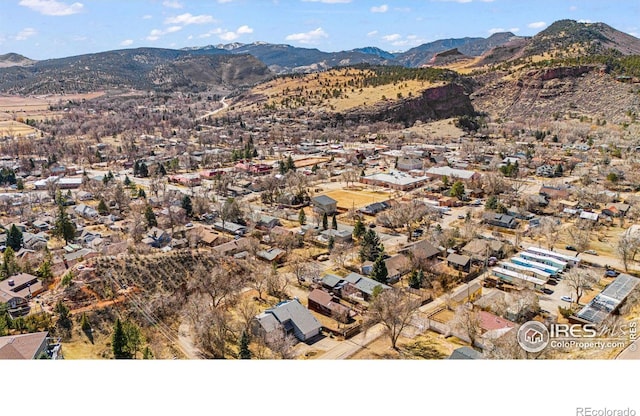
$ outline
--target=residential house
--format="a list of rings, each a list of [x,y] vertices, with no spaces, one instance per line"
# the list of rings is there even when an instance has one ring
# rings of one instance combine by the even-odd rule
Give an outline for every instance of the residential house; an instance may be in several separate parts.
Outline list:
[[[411,262],[404,254],[396,254],[385,259],[384,262],[388,272],[387,283],[395,283],[399,281],[403,275],[407,274],[411,269]],[[373,266],[373,262],[369,261],[365,261],[361,269],[363,274],[368,275],[371,273]]]
[[[374,216],[378,213],[383,211],[391,207],[390,203],[386,201],[382,202],[378,202],[370,204],[364,207],[358,209],[358,211],[364,214]]]
[[[40,232],[36,234],[25,232],[23,235],[23,248],[31,250],[36,250],[34,251],[43,250],[47,246],[47,242],[49,237],[49,235],[43,232]]]
[[[90,219],[91,220],[96,219],[99,215],[98,211],[91,207],[84,204],[81,204],[74,207],[74,212],[78,215],[86,219]]]
[[[143,243],[155,248],[160,248],[168,245],[171,240],[171,236],[168,232],[157,227],[152,227],[147,231],[147,235],[142,241]]]
[[[91,200],[95,197],[94,196],[91,192],[85,191],[78,191],[76,195],[76,198],[80,201],[86,201]]]
[[[517,222],[515,217],[505,214],[500,214],[491,212],[487,212],[483,214],[483,220],[486,224],[498,227],[513,229],[517,228]]]
[[[406,246],[398,252],[411,258],[415,261],[421,262],[434,261],[442,254],[441,250],[431,244],[428,240],[424,239],[413,243]]]
[[[276,331],[283,331],[287,334],[293,334],[300,341],[305,342],[310,340],[320,334],[322,326],[312,313],[300,303],[297,298],[292,300],[284,301],[258,315],[254,318],[253,329],[254,334],[268,337]]]
[[[238,236],[243,235],[247,232],[247,227],[243,225],[228,221],[225,222],[219,221],[213,224],[214,229],[220,231],[229,233]]]
[[[547,185],[542,185],[538,193],[545,196],[549,199],[558,200],[565,200],[569,197],[570,193],[568,187],[564,185],[553,186]]]
[[[213,251],[221,255],[225,256],[230,255],[234,255],[248,250],[252,247],[252,243],[250,238],[246,238],[242,237],[244,238],[235,239],[225,243],[213,247]]]
[[[468,303],[472,303],[481,297],[482,293],[482,283],[475,281],[474,282],[466,284],[458,288],[452,293],[448,300],[448,307],[452,308]]]
[[[484,262],[490,257],[495,257],[500,259],[504,257],[504,243],[498,240],[477,238],[472,240],[461,249],[461,253],[470,257],[474,260]]]
[[[631,207],[629,204],[621,203],[613,203],[601,210],[602,214],[611,217],[623,217],[627,214]]]
[[[0,360],[25,359],[36,359],[41,358],[42,354],[46,354],[49,346],[49,340],[47,331],[33,333],[16,335],[12,335],[0,337]]]
[[[286,251],[275,247],[264,250],[259,251],[256,253],[257,257],[270,262],[275,262],[277,263],[283,260],[286,255]]]
[[[344,277],[345,283],[340,290],[340,295],[343,297],[350,297],[361,298],[367,302],[373,294],[375,288],[379,286],[383,289],[390,289],[390,286],[381,283],[357,273],[353,272]]]
[[[322,243],[327,243],[332,236],[335,243],[347,243],[352,241],[352,232],[346,229],[341,230],[328,229],[321,232],[318,238]]]
[[[0,304],[7,304],[10,315],[14,317],[25,315],[29,313],[30,309],[28,302],[32,297],[37,295],[45,290],[41,282],[38,277],[27,273],[19,273],[0,282]]]
[[[311,310],[333,318],[342,323],[348,323],[354,312],[348,307],[340,303],[339,299],[324,290],[318,289],[314,289],[308,296],[308,308]]]
[[[262,215],[259,219],[256,224],[256,228],[267,231],[268,230],[270,230],[276,226],[282,225],[279,219],[278,218],[267,215]]]
[[[467,273],[470,271],[471,262],[471,258],[468,256],[455,253],[451,253],[447,258],[447,262],[448,266],[460,271]]]
[[[320,195],[311,198],[311,202],[313,206],[314,211],[321,214],[325,214],[329,215],[333,214],[337,212],[337,201],[330,197],[325,195]]]
[[[449,359],[483,359],[482,353],[472,348],[467,346],[463,346],[454,350],[448,358]]]

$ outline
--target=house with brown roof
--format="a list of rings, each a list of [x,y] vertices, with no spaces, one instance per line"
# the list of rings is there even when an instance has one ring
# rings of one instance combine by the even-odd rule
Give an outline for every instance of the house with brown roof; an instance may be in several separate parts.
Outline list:
[[[34,333],[15,335],[0,337],[0,360],[25,359],[37,359],[44,353],[46,353],[48,345],[48,331]]]
[[[471,262],[471,258],[468,256],[455,253],[451,253],[447,258],[447,265],[459,271],[462,271],[468,273],[470,270]]]
[[[348,323],[350,319],[355,313],[348,307],[340,303],[338,298],[320,289],[314,289],[308,296],[308,309],[333,318],[342,323]]]

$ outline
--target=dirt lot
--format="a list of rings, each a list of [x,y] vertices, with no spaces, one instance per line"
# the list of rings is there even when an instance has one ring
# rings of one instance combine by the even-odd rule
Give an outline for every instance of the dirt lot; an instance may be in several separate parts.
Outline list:
[[[362,359],[442,359],[446,358],[457,348],[468,345],[454,337],[447,338],[431,331],[427,331],[413,339],[401,337],[398,342],[398,350],[391,349],[389,338],[384,335],[364,348],[350,358],[355,360]]]
[[[391,195],[387,192],[378,192],[359,190],[354,188],[354,189],[333,190],[325,192],[322,193],[338,201],[337,206],[338,208],[347,210],[353,208],[360,208],[376,202],[381,202],[390,199]]]

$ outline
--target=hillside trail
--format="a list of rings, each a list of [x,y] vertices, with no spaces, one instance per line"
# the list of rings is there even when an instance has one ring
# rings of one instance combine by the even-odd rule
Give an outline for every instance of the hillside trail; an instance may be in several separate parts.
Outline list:
[[[226,97],[226,96],[219,101],[222,105],[222,107],[205,114],[197,118],[197,120],[201,120],[213,115],[217,114],[219,112],[224,110],[229,107],[229,104],[225,101]]]

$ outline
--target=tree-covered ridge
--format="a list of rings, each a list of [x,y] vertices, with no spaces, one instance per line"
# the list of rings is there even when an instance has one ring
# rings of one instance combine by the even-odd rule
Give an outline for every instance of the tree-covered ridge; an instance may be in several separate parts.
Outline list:
[[[539,68],[565,66],[580,66],[584,65],[593,66],[600,66],[605,68],[606,72],[618,76],[623,76],[640,77],[640,55],[622,55],[618,50],[610,49],[604,53],[598,54],[593,54],[571,57],[556,58],[537,62],[532,62],[525,65],[525,68]]]

